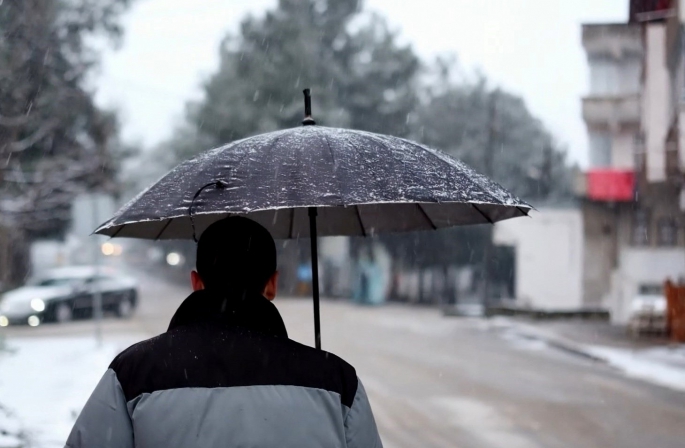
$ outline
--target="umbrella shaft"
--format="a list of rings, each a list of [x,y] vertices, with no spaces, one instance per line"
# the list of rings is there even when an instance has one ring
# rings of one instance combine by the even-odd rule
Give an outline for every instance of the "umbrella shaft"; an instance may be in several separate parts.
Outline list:
[[[308,211],[310,228],[311,258],[312,280],[312,285],[314,312],[315,340],[315,347],[321,350],[320,310],[319,303],[319,288],[318,265],[317,229],[316,221],[317,213],[316,207],[309,207]]]

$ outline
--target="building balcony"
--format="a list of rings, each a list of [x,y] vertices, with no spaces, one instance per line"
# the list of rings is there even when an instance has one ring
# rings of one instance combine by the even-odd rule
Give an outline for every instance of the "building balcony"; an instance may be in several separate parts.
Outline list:
[[[624,124],[639,125],[640,121],[640,102],[639,94],[619,96],[592,96],[583,98],[582,103],[582,114],[586,124],[591,125],[610,128]]]
[[[638,55],[642,55],[644,51],[642,41],[640,26],[635,24],[619,23],[610,23],[606,24],[582,24],[582,43],[588,55],[600,55],[618,57],[629,54]]]
[[[585,197],[590,200],[604,202],[629,202],[634,200],[635,174],[632,170],[609,169],[592,169],[587,172],[585,176]]]

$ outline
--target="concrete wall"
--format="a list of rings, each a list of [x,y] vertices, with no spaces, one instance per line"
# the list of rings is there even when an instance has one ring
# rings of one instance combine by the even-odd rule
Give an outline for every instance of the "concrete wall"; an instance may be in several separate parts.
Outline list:
[[[619,169],[635,169],[635,156],[634,152],[635,138],[635,132],[627,132],[623,131],[614,135],[612,141],[612,154],[611,167]]]
[[[611,273],[616,264],[617,234],[617,209],[608,207],[604,203],[586,202],[583,206],[584,249],[583,256],[583,303],[590,306],[599,306],[604,303],[610,291]]]
[[[668,120],[669,116],[670,94],[670,76],[666,62],[666,26],[661,23],[650,23],[645,25],[645,40],[646,54],[644,64],[644,79],[642,97],[643,104],[642,115],[642,127],[645,138],[646,163],[647,167],[647,180],[651,182],[657,182],[665,180],[666,175],[665,164],[665,145],[669,124]]]
[[[516,300],[522,305],[543,309],[566,310],[577,309],[583,305],[582,296],[583,224],[580,209],[543,209],[531,213],[532,219],[519,219],[500,222],[495,227],[494,238],[495,244],[516,246]]]
[[[612,278],[612,285],[613,295],[610,308],[612,323],[624,326],[628,321],[631,301],[637,293],[640,284],[649,283],[662,283],[669,278],[675,280],[685,275],[685,252],[680,248],[623,248],[620,255],[620,269],[615,272]]]

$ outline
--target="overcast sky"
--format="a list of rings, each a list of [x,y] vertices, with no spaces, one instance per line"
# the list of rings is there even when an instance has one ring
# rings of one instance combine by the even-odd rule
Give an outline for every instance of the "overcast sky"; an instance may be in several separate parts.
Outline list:
[[[410,43],[421,57],[428,60],[439,54],[454,53],[463,69],[469,72],[480,70],[496,84],[523,97],[533,113],[540,118],[559,140],[568,147],[571,158],[584,164],[586,160],[587,144],[584,126],[580,114],[580,98],[587,90],[587,65],[580,41],[580,24],[584,22],[625,22],[629,0],[366,0],[365,7],[386,16],[392,28],[400,32],[403,42]],[[98,100],[103,105],[118,108],[122,113],[125,138],[151,146],[169,136],[172,129],[182,118],[185,100],[199,97],[199,83],[218,68],[218,44],[227,31],[236,31],[240,20],[247,14],[261,15],[266,9],[276,5],[276,0],[139,0],[124,18],[125,34],[123,45],[119,50],[106,52],[97,82]]]

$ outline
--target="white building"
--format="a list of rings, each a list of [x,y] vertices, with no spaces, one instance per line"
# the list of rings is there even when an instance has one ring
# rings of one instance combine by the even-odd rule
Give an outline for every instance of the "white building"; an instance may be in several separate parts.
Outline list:
[[[673,204],[684,183],[682,174],[674,179],[673,173],[683,173],[685,157],[673,152],[680,147],[680,136],[676,139],[674,129],[685,112],[673,106],[671,79],[685,80],[682,45],[669,53],[679,55],[678,62],[667,64],[668,28],[661,22],[649,23],[600,24],[583,25],[582,42],[586,51],[589,71],[589,93],[582,100],[582,111],[588,134],[590,162],[580,189],[581,206],[576,209],[542,209],[530,219],[498,223],[495,232],[495,243],[516,246],[516,297],[519,305],[544,310],[608,309],[615,324],[627,324],[631,303],[642,286],[663,284],[669,278],[674,280],[685,275],[685,220]],[[685,81],[683,83],[675,97],[685,98]],[[669,76],[669,66],[676,69]]]
[[[650,8],[661,8],[662,3],[631,1],[631,23],[583,25],[583,44],[587,54],[590,79],[590,93],[583,100],[583,114],[590,143],[590,165],[587,172],[583,206],[584,236],[584,302],[601,304],[611,311],[612,321],[617,324],[627,323],[631,303],[642,285],[661,285],[669,278],[674,280],[685,274],[685,235],[683,231],[683,217],[677,207],[681,185],[669,173],[674,173],[673,152],[677,131],[677,114],[673,110],[673,79],[683,75],[669,70],[668,56],[668,30],[665,19],[672,14],[663,10],[653,12]]]
[[[518,306],[549,311],[565,311],[582,309],[587,307],[583,299],[583,222],[581,209],[575,208],[558,209],[550,208],[543,208],[536,212],[531,212],[532,219],[519,219],[504,221],[496,224],[493,237],[495,244],[515,247],[515,295]]]
[[[590,169],[600,169],[604,168],[630,170],[634,170],[634,142],[640,126],[640,76],[642,67],[643,51],[640,26],[625,24],[587,24],[582,26],[582,43],[586,51],[589,71],[589,94],[582,99],[582,111],[588,132]]]

